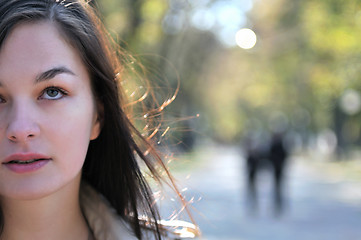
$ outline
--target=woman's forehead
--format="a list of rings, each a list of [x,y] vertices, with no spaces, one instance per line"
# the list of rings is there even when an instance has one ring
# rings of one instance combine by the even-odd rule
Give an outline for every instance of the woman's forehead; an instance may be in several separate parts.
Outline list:
[[[63,37],[60,33],[55,25],[49,21],[35,21],[33,22],[25,22],[17,24],[11,31],[4,42],[2,47],[12,51],[16,50],[16,52],[23,51],[31,51],[31,49],[39,48],[56,48],[60,47],[59,43],[64,42]]]
[[[0,53],[0,70],[5,70],[3,69],[12,66],[26,68],[36,67],[43,68],[49,65],[69,65],[76,68],[84,67],[78,53],[64,39],[55,25],[49,22],[35,22],[33,23],[24,23],[20,24],[13,29],[3,44]]]

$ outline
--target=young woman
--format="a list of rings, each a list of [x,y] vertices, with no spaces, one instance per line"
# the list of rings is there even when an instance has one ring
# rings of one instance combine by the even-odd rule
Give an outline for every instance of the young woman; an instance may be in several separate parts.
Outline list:
[[[168,234],[160,220],[151,191],[137,163],[137,159],[144,162],[156,180],[161,180],[160,174],[155,170],[157,163],[164,167],[156,154],[148,158],[142,153],[147,149],[153,149],[135,128],[127,117],[122,106],[126,103],[121,93],[119,82],[120,77],[118,60],[106,40],[106,36],[99,21],[86,1],[78,0],[0,0],[0,210],[1,239],[74,239],[78,240],[94,239],[99,240],[112,239],[161,239]],[[196,231],[191,224],[184,226],[183,230]]]

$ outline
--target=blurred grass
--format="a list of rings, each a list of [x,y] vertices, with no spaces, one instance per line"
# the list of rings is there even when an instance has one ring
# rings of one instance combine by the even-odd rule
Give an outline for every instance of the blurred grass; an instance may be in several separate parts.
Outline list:
[[[311,154],[308,154],[302,157],[304,159],[305,163],[310,165],[318,174],[321,178],[325,178],[330,181],[335,181],[356,182],[361,183],[361,152],[356,152],[356,151],[351,154],[341,157],[332,157],[328,158],[328,159],[324,157]]]
[[[190,173],[193,171],[191,170],[202,168],[206,162],[202,160],[207,157],[207,153],[202,149],[198,148],[195,148],[195,149],[189,152],[180,153],[176,154],[168,164],[169,169],[170,168],[171,172],[178,174],[183,174]]]

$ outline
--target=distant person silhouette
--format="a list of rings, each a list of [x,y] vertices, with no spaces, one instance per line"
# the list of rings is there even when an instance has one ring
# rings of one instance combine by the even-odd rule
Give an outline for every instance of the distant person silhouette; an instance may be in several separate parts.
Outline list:
[[[288,152],[284,145],[284,135],[281,133],[274,133],[271,140],[268,159],[269,159],[273,169],[274,187],[274,195],[275,213],[279,214],[283,211],[284,205],[283,187],[284,181],[284,172],[286,161],[288,156]]]
[[[252,136],[248,136],[246,140],[246,145],[245,143],[246,150],[245,154],[247,175],[247,191],[248,203],[253,211],[257,210],[258,206],[257,181],[257,176],[259,173],[260,169],[264,166],[265,158],[267,155],[267,144],[263,144],[266,143]]]
[[[247,136],[245,143],[245,155],[247,175],[246,173],[247,181],[247,197],[249,209],[254,212],[258,210],[258,193],[257,189],[259,184],[257,180],[259,174],[261,170],[265,170],[270,173],[274,183],[273,190],[273,196],[274,212],[276,216],[282,213],[284,209],[284,195],[283,191],[285,166],[288,156],[288,151],[284,144],[284,134],[280,133],[273,133],[271,137],[260,137],[256,138],[252,136]]]
[[[258,169],[259,161],[260,159],[258,153],[255,149],[248,149],[247,156],[247,182],[249,201],[251,205],[253,210],[257,207],[257,200],[256,181],[256,176]]]

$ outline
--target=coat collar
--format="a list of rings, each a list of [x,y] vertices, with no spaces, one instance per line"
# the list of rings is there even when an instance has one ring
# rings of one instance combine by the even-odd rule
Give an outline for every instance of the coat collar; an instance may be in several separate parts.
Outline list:
[[[118,216],[116,212],[109,204],[106,199],[96,192],[92,187],[85,183],[82,182],[80,192],[80,202],[83,212],[83,213],[96,240],[137,240],[137,239],[133,234],[130,228],[123,219]]]
[[[129,225],[121,218],[117,214],[104,197],[93,189],[89,184],[82,182],[80,189],[80,202],[83,213],[87,221],[95,239],[96,240],[137,240],[137,237],[133,234]],[[165,238],[170,240],[181,239],[194,239],[199,233],[199,229],[193,224],[184,221],[176,220],[166,221],[162,220],[159,223]],[[154,239],[152,232],[150,229],[142,233],[145,234],[146,239]]]

